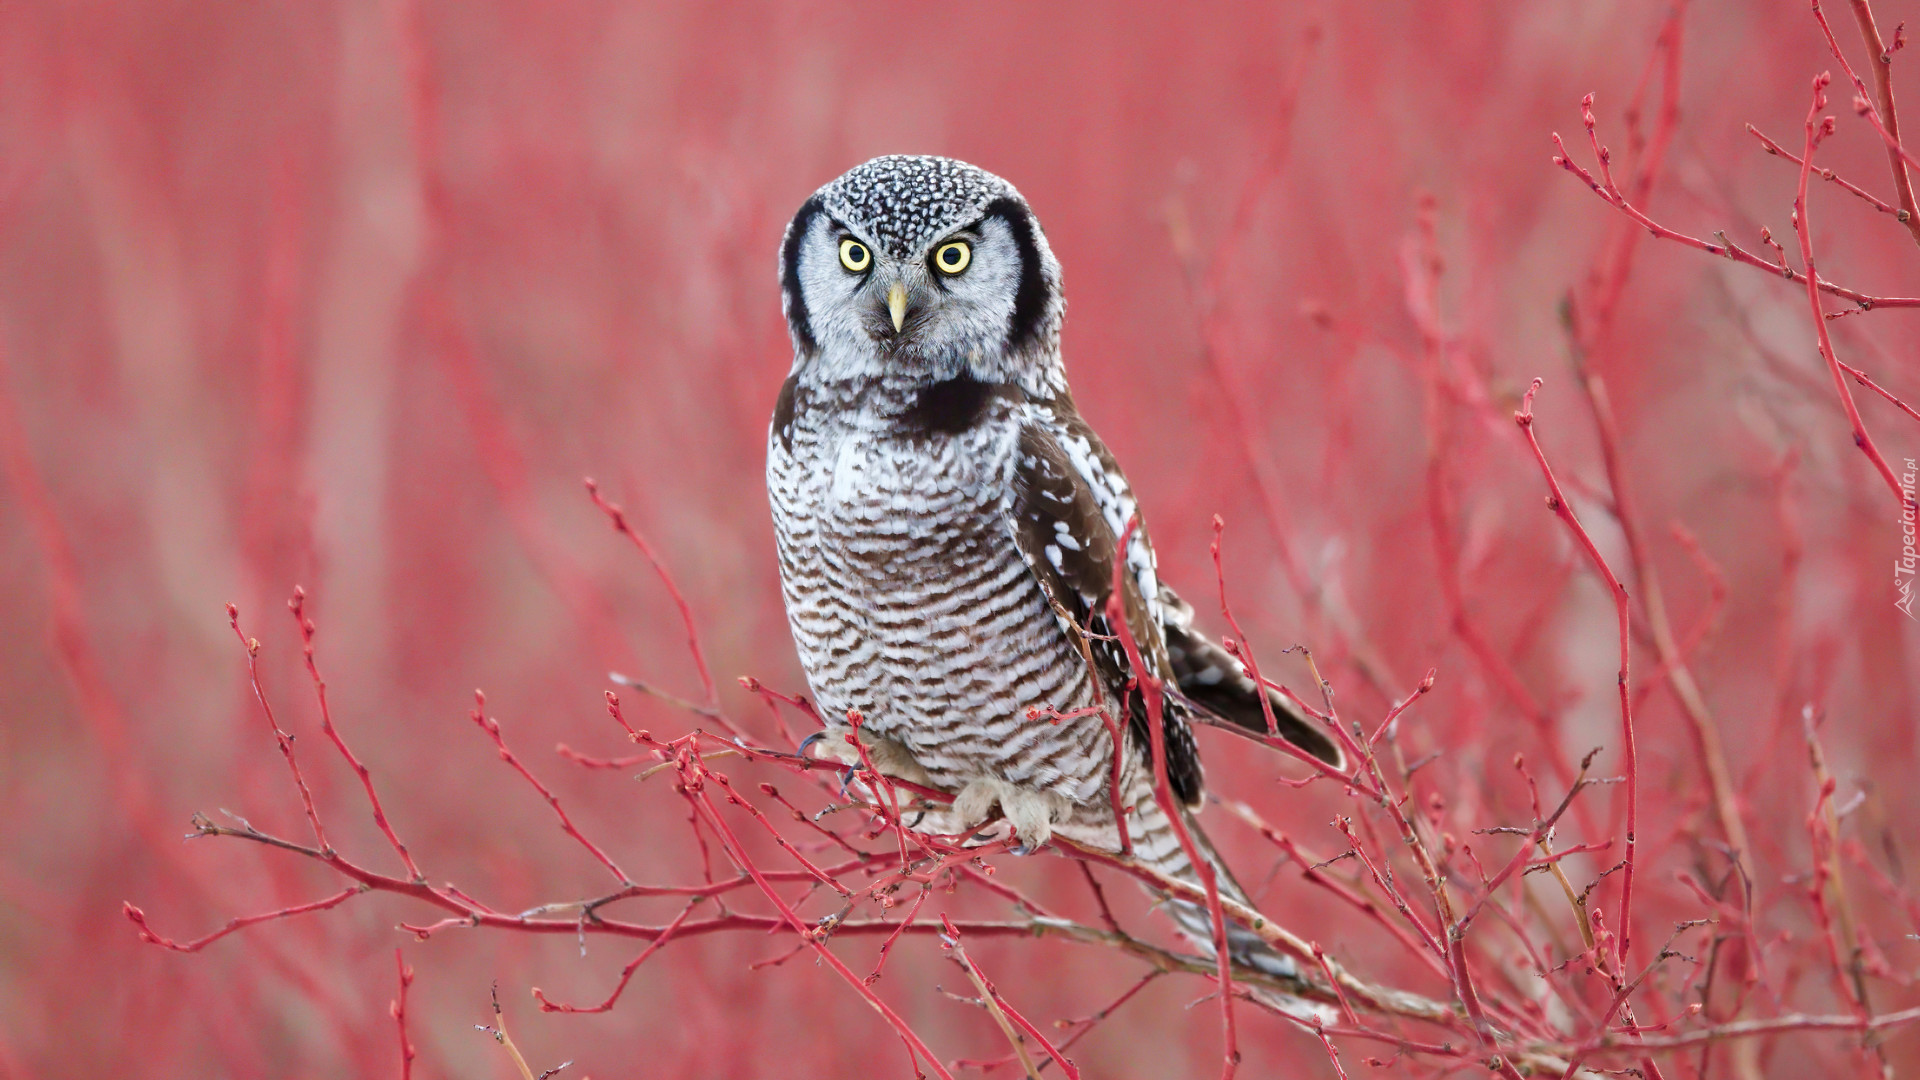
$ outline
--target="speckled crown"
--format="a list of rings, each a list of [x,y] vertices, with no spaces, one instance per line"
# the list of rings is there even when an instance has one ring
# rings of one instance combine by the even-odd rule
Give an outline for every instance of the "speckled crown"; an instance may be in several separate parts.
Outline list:
[[[895,258],[910,258],[942,233],[977,216],[993,199],[1019,196],[1011,184],[984,170],[956,159],[932,156],[891,155],[878,157],[852,169],[821,188],[817,194],[830,214],[863,228]]]

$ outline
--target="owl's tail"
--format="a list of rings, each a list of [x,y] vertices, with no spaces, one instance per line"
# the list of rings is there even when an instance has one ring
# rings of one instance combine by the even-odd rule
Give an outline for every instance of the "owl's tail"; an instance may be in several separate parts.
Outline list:
[[[1129,795],[1128,832],[1134,858],[1162,875],[1198,886],[1202,880],[1168,816],[1158,803],[1143,770],[1128,770],[1136,774],[1124,785]],[[1228,951],[1234,962],[1290,984],[1296,991],[1320,998],[1325,994],[1303,977],[1294,959],[1268,945],[1257,933],[1228,917],[1225,925]],[[1171,897],[1162,906],[1181,931],[1208,958],[1216,955],[1212,918],[1205,904]],[[1193,814],[1181,808],[1184,825],[1199,853],[1213,870],[1220,896],[1251,906],[1250,898],[1222,861]],[[1109,820],[1094,829],[1059,827],[1055,830],[1075,841],[1118,851],[1118,834]],[[1277,1004],[1298,1015],[1320,1010],[1320,1005],[1285,994]]]

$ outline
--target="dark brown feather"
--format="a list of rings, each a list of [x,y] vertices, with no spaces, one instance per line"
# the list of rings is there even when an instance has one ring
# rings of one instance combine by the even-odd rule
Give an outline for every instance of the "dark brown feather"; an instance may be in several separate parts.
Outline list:
[[[1107,615],[1119,542],[1090,491],[1063,450],[1048,433],[1030,425],[1022,431],[1012,510],[1016,544],[1068,631],[1084,643],[1099,678],[1113,694],[1125,700],[1134,743],[1144,758],[1149,744],[1150,720],[1141,694],[1128,688],[1134,673],[1122,643],[1117,640]],[[1177,699],[1169,697],[1162,712],[1169,783],[1175,795],[1188,806],[1197,805],[1203,784],[1198,752]],[[1169,684],[1175,681],[1160,626],[1152,618],[1133,574],[1122,574],[1121,606],[1136,646],[1155,677]]]
[[[1163,585],[1160,596],[1170,666],[1181,694],[1198,709],[1218,719],[1263,734],[1270,730],[1256,685],[1237,661],[1221,646],[1192,628],[1192,608]],[[1276,691],[1266,690],[1279,736],[1335,768],[1342,767],[1343,753],[1318,722],[1303,714],[1294,704]]]
[[[798,381],[797,376],[790,376],[783,384],[777,399],[771,430],[780,441],[783,449],[790,453],[792,449],[792,427],[796,406],[796,389]]]

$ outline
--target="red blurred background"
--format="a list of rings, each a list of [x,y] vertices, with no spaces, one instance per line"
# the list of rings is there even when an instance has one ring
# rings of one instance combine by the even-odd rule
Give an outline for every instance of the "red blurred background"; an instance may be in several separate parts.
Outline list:
[[[1407,690],[1432,666],[1439,685],[1409,723],[1409,754],[1445,751],[1425,776],[1465,822],[1510,823],[1524,804],[1507,761],[1536,742],[1514,703],[1462,644],[1440,584],[1428,470],[1436,447],[1471,618],[1555,717],[1565,754],[1615,742],[1613,607],[1541,502],[1541,478],[1507,416],[1531,376],[1545,376],[1538,432],[1578,502],[1607,485],[1558,312],[1626,222],[1548,160],[1587,91],[1617,144],[1667,3],[1149,5],[551,4],[5,4],[0,16],[0,838],[0,1075],[395,1075],[393,947],[420,971],[410,1004],[421,1075],[512,1075],[481,1024],[495,979],[528,1059],[582,1076],[899,1076],[904,1054],[867,1008],[809,959],[748,971],[787,945],[743,935],[675,943],[650,962],[612,1016],[542,1016],[525,989],[597,999],[629,954],[622,945],[471,931],[416,942],[394,926],[429,913],[379,894],[177,955],[140,943],[120,909],[130,899],[172,937],[338,889],[324,869],[231,840],[180,841],[192,812],[226,809],[288,836],[302,823],[223,610],[236,601],[283,725],[295,733],[338,843],[390,871],[352,779],[321,740],[284,601],[297,582],[310,593],[334,710],[428,874],[510,908],[594,893],[603,882],[465,718],[476,685],[518,749],[625,863],[684,877],[696,856],[673,797],[551,756],[552,744],[621,753],[599,699],[609,669],[695,690],[672,604],[580,490],[593,474],[650,537],[690,598],[729,707],[748,712],[735,675],[802,686],[781,612],[761,475],[765,422],[789,360],[774,258],[784,221],[814,187],[876,153],[960,156],[1011,179],[1034,205],[1066,270],[1068,362],[1079,400],[1141,492],[1169,580],[1208,597],[1210,516],[1223,514],[1235,610],[1260,648],[1310,641],[1349,709],[1377,718],[1386,703],[1354,660],[1364,641],[1382,685]],[[1812,806],[1799,709],[1815,705],[1853,835],[1897,879],[1913,857],[1920,628],[1893,608],[1899,511],[1850,439],[1797,286],[1675,245],[1644,240],[1596,366],[1620,415],[1624,462],[1677,625],[1709,611],[1710,582],[1667,528],[1680,521],[1726,578],[1726,603],[1693,664],[1727,739],[1776,928],[1804,936],[1805,812]],[[1789,237],[1795,169],[1759,151],[1744,123],[1798,147],[1811,75],[1834,65],[1803,5],[1713,1],[1685,13],[1678,123],[1650,209],[1690,233]],[[1703,859],[1700,771],[1675,701],[1656,687],[1640,716],[1649,945],[1681,916],[1674,872]],[[1181,1076],[1215,1068],[1218,1034],[1197,982],[1162,979],[1074,1053],[1089,1075]],[[975,952],[1032,1017],[1084,1016],[1135,977],[1123,957],[1067,945],[988,941]],[[1824,274],[1872,293],[1920,293],[1913,239],[1860,201],[1820,184],[1814,218]],[[947,1055],[997,1057],[993,1027],[934,988],[961,978],[925,939],[906,942],[877,988]],[[1209,827],[1269,909],[1361,967],[1384,954],[1365,927],[1283,873],[1245,830],[1216,815]],[[1279,787],[1273,767],[1207,735],[1211,781],[1330,854],[1339,793]],[[1485,409],[1432,407],[1408,294],[1428,197],[1439,255],[1442,350],[1489,388]],[[1915,313],[1887,309],[1832,324],[1841,355],[1908,400],[1920,395]],[[1842,125],[1820,160],[1889,198],[1884,152],[1835,91]],[[1248,1070],[1332,1071],[1314,1038],[1275,1023],[1248,1024]],[[1920,456],[1920,427],[1868,394],[1860,405],[1890,459]],[[1076,877],[1038,859],[1006,870],[1064,904]],[[1619,529],[1580,507],[1612,564],[1625,566]],[[1913,943],[1890,931],[1879,944],[1900,972],[1920,964]],[[636,722],[678,732],[687,719],[637,700]],[[1804,1007],[1833,1011],[1832,989],[1809,975]],[[1884,27],[1914,15],[1915,4],[1880,3]]]

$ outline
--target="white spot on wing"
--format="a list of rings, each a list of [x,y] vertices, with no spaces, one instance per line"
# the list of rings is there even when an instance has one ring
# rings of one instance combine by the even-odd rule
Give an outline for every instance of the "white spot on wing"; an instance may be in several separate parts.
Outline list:
[[[1106,468],[1085,436],[1070,433],[1055,427],[1057,440],[1081,482],[1086,485],[1116,538],[1122,535],[1137,511],[1137,505],[1123,476]],[[1159,588],[1153,554],[1137,529],[1129,542],[1126,554],[1127,564],[1134,574],[1150,616],[1157,622],[1160,618]]]

